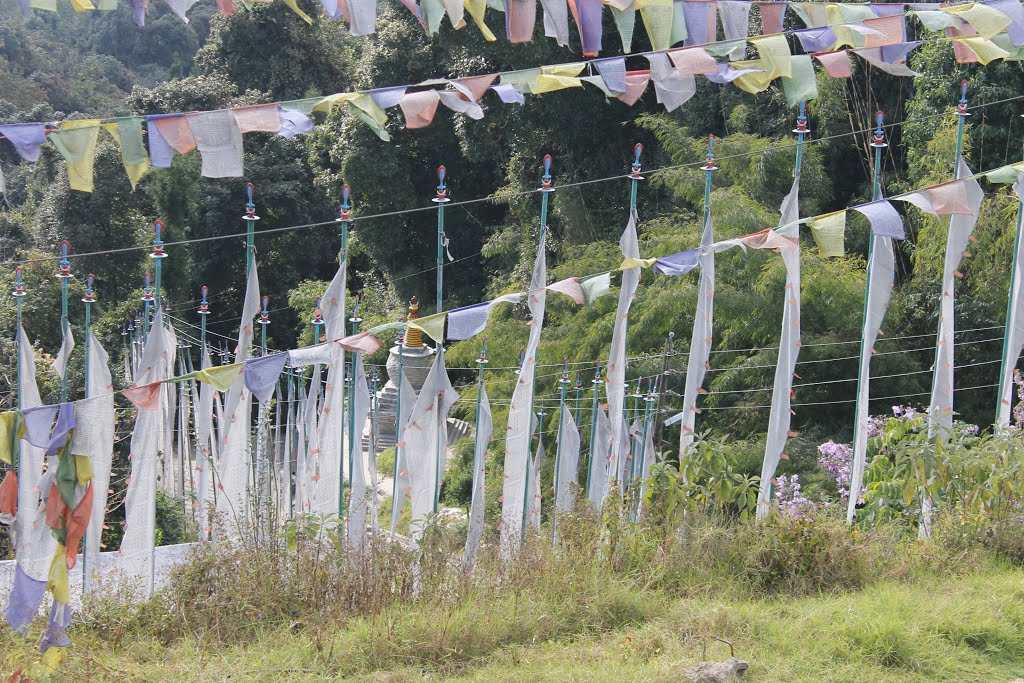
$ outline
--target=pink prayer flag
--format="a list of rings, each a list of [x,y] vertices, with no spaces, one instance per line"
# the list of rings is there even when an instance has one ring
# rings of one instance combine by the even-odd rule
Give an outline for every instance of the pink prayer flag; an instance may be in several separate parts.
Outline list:
[[[216,0],[216,4],[219,10],[225,15],[230,16],[234,11],[234,5],[232,0]]]
[[[467,89],[473,96],[477,102],[481,99],[497,77],[497,74],[489,74],[487,75],[475,76],[471,77],[456,79],[456,81]]]
[[[852,70],[848,52],[844,50],[834,52],[816,53],[813,56],[823,65],[830,77],[839,78],[850,78],[852,75]]]
[[[536,16],[536,0],[505,0],[507,37],[510,43],[526,43],[532,40]]]
[[[965,182],[961,180],[956,180],[927,189],[927,193],[935,213],[940,216],[957,214],[964,215],[973,215],[973,211],[969,209]]]
[[[434,89],[408,93],[403,96],[399,103],[405,117],[407,128],[412,129],[423,128],[429,126],[435,115],[440,99],[438,94]]]
[[[159,395],[162,382],[158,381],[152,383],[127,389],[123,391],[123,395],[127,398],[140,410],[156,410],[159,406]]]
[[[738,241],[750,248],[757,249],[766,249],[789,248],[794,246],[798,243],[793,239],[782,236],[772,229],[767,229],[738,238]]]
[[[368,332],[363,332],[340,339],[338,342],[346,351],[368,354],[375,353],[382,346],[382,342]]]
[[[576,304],[581,305],[585,304],[585,297],[578,277],[571,277],[564,280],[553,283],[547,286],[546,289],[553,291],[562,293],[570,297]]]
[[[865,27],[877,31],[884,35],[877,35],[869,34],[865,35],[865,47],[869,48],[902,43],[904,28],[904,15],[895,15],[864,20],[861,24]]]
[[[760,9],[763,29],[763,34],[767,34],[782,33],[784,17],[787,6],[787,2],[758,2],[757,4]]]
[[[281,118],[277,104],[267,104],[241,108],[233,110],[236,121],[242,133],[255,132],[278,132],[281,128]]]
[[[695,75],[718,72],[718,62],[702,47],[694,47],[667,52],[678,72],[683,75]]]
[[[626,73],[626,83],[627,87],[626,92],[616,98],[630,106],[632,106],[642,96],[650,80],[650,71],[634,71]]]
[[[157,129],[169,145],[180,154],[187,154],[196,148],[196,142],[187,119],[184,115],[179,115],[152,120]]]
[[[961,41],[952,41],[953,45],[955,59],[957,63],[964,64],[969,64],[978,63],[978,55],[968,45]],[[954,27],[946,28],[946,35],[950,37],[967,36],[974,35],[975,31],[971,28],[959,29]],[[960,26],[967,26],[962,21]]]

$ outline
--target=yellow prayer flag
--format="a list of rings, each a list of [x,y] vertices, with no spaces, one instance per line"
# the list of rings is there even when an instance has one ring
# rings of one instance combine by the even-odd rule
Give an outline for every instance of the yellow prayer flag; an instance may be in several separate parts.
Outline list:
[[[648,268],[652,266],[657,259],[653,258],[643,259],[631,257],[628,257],[624,259],[620,265],[619,270],[625,270],[635,268]]]
[[[66,554],[64,543],[58,543],[53,557],[51,561],[48,577],[47,588],[51,593],[56,601],[63,605],[69,604],[70,598],[70,592]]]
[[[649,39],[654,50],[666,50],[672,46],[673,13],[673,0],[636,0],[636,5],[640,12],[643,23]]]
[[[300,9],[296,1],[297,0],[284,0],[284,4],[287,6],[308,24],[312,25],[313,19],[306,13]]]
[[[970,24],[978,34],[984,38],[992,38],[1006,29],[1012,22],[1011,18],[1002,12],[992,7],[979,3],[955,5],[947,7],[939,7],[940,11],[959,16]]]
[[[496,41],[496,37],[493,33],[487,26],[484,21],[487,4],[485,0],[463,0],[464,6],[466,10],[469,14],[487,42],[492,42]]]
[[[766,71],[774,78],[779,76],[788,78],[792,76],[791,53],[788,42],[784,34],[774,34],[773,35],[751,38],[749,42],[758,49],[762,63],[767,65]]]
[[[993,42],[980,36],[972,36],[974,37],[955,38],[951,39],[965,45],[977,55],[979,64],[985,65],[994,60],[999,59],[1004,59],[1010,55],[1009,52],[1001,48]]]
[[[0,412],[0,461],[4,462],[8,464],[12,464],[13,458],[12,446],[16,438],[14,431],[17,417],[14,411]]]
[[[60,129],[49,134],[50,139],[66,161],[70,189],[86,192],[92,192],[94,187],[93,179],[94,159],[98,135],[100,128],[100,119],[68,121],[60,124]]]
[[[442,312],[427,317],[415,319],[407,321],[407,324],[420,330],[434,340],[440,343],[444,341],[444,329],[447,312]]]
[[[76,12],[81,12],[94,10],[97,8],[88,0],[70,0],[72,6]]]
[[[77,474],[77,481],[79,486],[85,486],[88,482],[94,478],[94,471],[91,464],[91,461],[88,456],[74,455]]]
[[[771,68],[760,59],[756,60],[739,60],[732,63],[732,67],[737,70],[753,69],[758,71],[740,76],[733,82],[737,87],[751,94],[756,94],[765,91],[770,85],[774,77],[767,72]]]
[[[196,372],[196,380],[209,384],[219,391],[223,392],[228,390],[243,369],[243,363],[234,363],[229,365],[213,366]]]
[[[818,247],[820,256],[825,257],[841,257],[845,255],[845,243],[846,209],[814,217],[806,222]]]
[[[533,94],[540,94],[575,87],[582,87],[582,82],[580,78],[564,76],[541,74],[537,79],[533,87]]]
[[[140,180],[150,170],[150,163],[142,136],[142,124],[144,119],[140,117],[132,117],[133,118],[119,119],[117,122],[103,125],[103,129],[109,133],[121,150],[123,162],[129,180],[134,190]]]

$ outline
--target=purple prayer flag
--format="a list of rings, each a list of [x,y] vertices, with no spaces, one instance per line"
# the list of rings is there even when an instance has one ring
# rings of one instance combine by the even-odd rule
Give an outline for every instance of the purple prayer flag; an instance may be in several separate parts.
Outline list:
[[[1006,15],[1011,19],[1011,24],[1006,27],[1005,31],[1010,38],[1012,43],[1015,47],[1019,47],[1024,44],[1024,9],[1018,0],[992,0],[984,4]]]
[[[290,139],[297,135],[308,133],[313,129],[314,125],[311,119],[301,112],[278,107],[281,124],[281,128],[277,134],[283,138]]]
[[[245,384],[255,398],[261,403],[269,400],[289,356],[287,352],[283,352],[246,360],[243,366]]]
[[[621,57],[616,57],[597,60],[592,60],[591,63],[597,70],[610,90],[623,93],[627,91],[625,58]]]
[[[683,0],[683,11],[688,34],[683,44],[687,46],[708,44],[715,41],[716,33],[715,17],[717,7],[716,3],[697,0]]]
[[[601,0],[576,0],[577,10],[579,15],[583,52],[587,54],[598,54],[602,48],[602,14],[603,6]]]
[[[913,41],[896,44],[881,46],[880,58],[884,62],[891,64],[899,64],[905,62],[910,52],[917,47],[922,44],[922,41]]]
[[[51,647],[69,647],[72,643],[66,632],[71,622],[71,610],[70,605],[63,605],[54,599],[52,603],[46,629],[40,642],[39,649],[40,654],[44,653]]]
[[[759,69],[744,69],[738,70],[734,69],[727,63],[722,62],[718,64],[718,73],[706,73],[702,75],[712,82],[719,84],[730,83],[739,77],[745,74],[759,72]]]
[[[699,263],[698,259],[699,253],[697,249],[692,249],[656,259],[653,268],[654,271],[665,275],[674,276],[685,275],[698,267]]]
[[[132,9],[133,16],[133,20],[137,27],[141,28],[145,26],[145,20],[146,0],[129,0],[129,3]]]
[[[866,217],[870,221],[872,233],[877,236],[884,236],[900,240],[904,240],[906,236],[902,218],[891,203],[887,200],[880,200],[852,208]]]
[[[75,428],[76,424],[74,414],[74,407],[72,403],[65,402],[57,406],[58,411],[57,420],[50,434],[46,452],[47,455],[55,455],[59,449],[64,446],[71,431]]]
[[[169,168],[174,154],[174,151],[160,132],[155,123],[156,120],[179,115],[177,114],[158,114],[146,116],[147,124],[147,132],[150,161],[152,168]]]
[[[24,438],[32,445],[41,448],[48,448],[51,429],[58,412],[58,405],[44,405],[25,409],[23,415],[26,433]]]
[[[47,582],[33,579],[27,575],[17,563],[14,578],[5,614],[8,624],[19,634],[24,635],[36,614],[45,594]]]
[[[801,30],[794,32],[799,40],[804,51],[808,53],[827,51],[836,43],[837,38],[831,27],[820,27]]]
[[[46,125],[42,123],[0,124],[0,131],[13,145],[23,160],[31,162],[37,162],[40,155],[40,148],[46,141]]]

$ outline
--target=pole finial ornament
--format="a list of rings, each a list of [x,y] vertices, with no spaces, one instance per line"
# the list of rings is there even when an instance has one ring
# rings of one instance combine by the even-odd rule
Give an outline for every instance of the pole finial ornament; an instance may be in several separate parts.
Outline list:
[[[204,284],[201,288],[201,295],[200,310],[197,312],[201,315],[208,315],[210,312],[207,297],[208,299],[209,288]]]
[[[261,310],[260,317],[258,323],[262,325],[266,325],[270,323],[268,307],[269,303],[269,296],[264,295],[261,300]]]
[[[151,282],[152,278],[151,273],[147,272],[144,275],[144,283],[142,301],[154,301],[153,292],[153,287],[151,286]]]
[[[436,190],[436,197],[431,200],[435,203],[443,204],[451,201],[447,194],[448,190],[446,183],[446,168],[444,165],[440,165],[437,170],[438,184]]]
[[[968,104],[967,95],[968,81],[965,79],[961,81],[960,88],[960,92],[961,96],[958,102],[956,115],[963,117],[972,115],[967,110]]]
[[[707,173],[719,169],[714,163],[715,161],[714,152],[714,144],[715,138],[713,134],[708,134],[708,151],[706,157],[706,162],[703,168]]]
[[[591,383],[597,384],[602,382],[601,369],[601,362],[598,358],[596,361],[596,366],[594,378]]]
[[[322,311],[321,307],[322,297],[317,297],[315,301],[314,313],[313,318],[310,322],[314,325],[320,325],[324,323],[322,315]]]
[[[246,185],[247,198],[247,202],[245,206],[246,212],[242,218],[249,221],[260,220],[260,217],[256,215],[255,211],[256,209],[253,199],[254,199],[254,184],[248,181]]]
[[[61,258],[58,263],[58,271],[54,276],[58,278],[71,278],[72,276],[70,262],[68,258],[70,253],[70,242],[67,240],[63,240],[60,244],[60,252]]]
[[[870,144],[871,147],[880,148],[884,148],[888,146],[883,128],[884,116],[882,111],[878,110],[876,113],[876,128],[873,134],[872,141]]]
[[[631,165],[631,171],[628,176],[631,180],[642,180],[644,179],[641,173],[641,164],[640,159],[644,149],[643,145],[639,142],[634,145],[634,160]]]
[[[17,297],[25,296],[23,277],[24,272],[22,266],[15,267],[15,282],[14,284],[15,288],[11,295]]]
[[[482,341],[481,351],[479,356],[476,362],[481,365],[489,363],[489,360],[487,358],[487,337],[484,337]]]
[[[553,161],[551,154],[546,154],[543,158],[543,164],[544,172],[541,178],[541,184],[540,191],[545,192],[553,192],[555,188],[553,186],[553,178],[550,173]]]
[[[806,113],[806,101],[801,101],[798,115],[796,128],[794,128],[792,132],[800,134],[807,134],[811,132],[808,126],[808,119]]]
[[[154,229],[153,252],[149,255],[153,258],[163,258],[167,256],[164,250],[162,236],[164,225],[162,220],[156,220],[154,223]]]
[[[338,222],[349,222],[352,220],[351,215],[350,196],[351,198],[351,189],[348,184],[344,184],[342,188],[342,201],[339,210],[339,217],[335,220]]]
[[[91,273],[86,276],[85,283],[84,297],[80,300],[85,303],[90,304],[95,302],[94,287],[95,276]]]
[[[569,361],[568,357],[563,357],[563,370],[561,378],[559,379],[559,383],[564,384],[568,384],[571,382],[570,377],[569,365]]]
[[[361,294],[357,293],[354,297],[353,316],[349,318],[349,322],[356,323],[362,322],[362,318],[360,317],[361,307]]]

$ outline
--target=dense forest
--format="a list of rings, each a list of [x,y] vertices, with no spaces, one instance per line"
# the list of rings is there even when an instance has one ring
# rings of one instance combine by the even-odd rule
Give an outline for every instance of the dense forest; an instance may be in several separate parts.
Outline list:
[[[336,110],[305,136],[247,135],[244,179],[200,178],[198,154],[176,157],[171,169],[152,171],[133,191],[114,141],[101,135],[92,194],[70,191],[64,162],[50,145],[37,164],[23,163],[10,145],[0,142],[0,160],[7,187],[0,216],[0,290],[12,290],[14,261],[26,261],[25,327],[43,359],[60,347],[59,283],[53,276],[58,242],[68,238],[76,254],[149,243],[156,218],[165,221],[165,242],[242,233],[246,181],[255,184],[258,213],[256,247],[263,293],[270,297],[269,347],[283,349],[309,344],[313,304],[337,268],[339,234],[333,225],[283,231],[279,228],[333,221],[343,183],[350,184],[357,217],[428,206],[444,163],[452,199],[495,199],[451,208],[445,216],[453,262],[444,267],[446,310],[525,287],[535,253],[540,212],[536,189],[544,153],[553,155],[555,187],[549,220],[549,268],[554,278],[589,275],[618,267],[618,239],[628,215],[627,173],[636,141],[645,145],[638,211],[642,255],[660,257],[699,243],[707,134],[718,137],[711,209],[717,238],[741,235],[777,224],[779,204],[791,185],[795,114],[775,87],[757,96],[700,79],[695,98],[668,115],[649,90],[632,108],[593,89],[572,89],[529,99],[525,106],[492,104],[479,122],[445,110],[425,129],[409,130],[393,120],[386,143],[352,115]],[[225,17],[202,1],[184,24],[159,3],[151,4],[145,29],[132,24],[130,8],[77,14],[69,7],[24,18],[10,2],[0,7],[0,122],[19,122],[179,112],[276,101],[569,61],[579,53],[539,38],[530,44],[485,43],[478,31],[444,27],[431,39],[398,3],[383,4],[376,34],[358,39],[320,15],[310,27],[282,4],[260,4]],[[808,105],[811,132],[803,163],[801,216],[843,208],[871,198],[873,112],[884,110],[890,147],[883,153],[883,187],[887,195],[951,178],[960,79],[967,79],[972,109],[965,146],[967,162],[977,171],[1020,160],[1019,105],[1024,76],[1017,62],[959,65],[948,43],[928,40],[910,59],[920,78],[896,78],[857,62],[852,79],[818,78],[819,98]],[[736,252],[719,256],[712,372],[697,429],[725,435],[740,468],[759,472],[781,315],[782,263],[774,254]],[[814,449],[821,440],[850,441],[869,226],[852,217],[843,259],[821,259],[809,241],[803,252],[802,349],[797,379],[794,458],[782,470],[812,470]],[[992,422],[1017,202],[1006,189],[991,185],[957,292],[957,409],[969,423]],[[898,257],[898,281],[875,360],[874,413],[888,413],[893,404],[927,405],[946,223],[911,209]],[[365,325],[396,319],[414,294],[433,310],[436,218],[429,210],[359,221],[353,229],[350,291],[361,293]],[[209,330],[219,344],[236,333],[245,273],[241,238],[170,246],[163,270],[166,306],[182,339],[196,336],[198,288],[210,287]],[[675,333],[666,404],[678,406],[696,295],[696,278],[663,278],[646,272],[630,316],[628,380],[660,373],[667,336]],[[117,368],[125,347],[121,331],[139,310],[143,273],[153,266],[145,250],[73,259],[71,324],[82,339],[82,282],[88,272],[97,276],[93,324]],[[569,357],[589,388],[595,361],[608,355],[614,296],[584,307],[550,297],[539,362],[554,367]],[[494,367],[513,367],[527,335],[525,306],[497,308],[487,331]],[[471,384],[480,339],[452,344],[447,357],[457,384]],[[0,297],[0,355],[13,358],[14,298]],[[465,504],[469,491],[469,454],[447,484],[449,500]],[[508,401],[512,388],[507,373],[495,373],[491,399]],[[57,377],[40,361],[44,401],[56,401]],[[551,370],[538,379],[538,396],[556,397],[558,372]],[[0,403],[10,406],[13,363],[4,363]],[[81,347],[73,358],[72,399],[82,386]],[[658,448],[672,453],[676,435],[667,427]],[[633,50],[650,48],[638,34]],[[383,365],[385,349],[368,361]],[[313,2],[297,0],[315,17]]]

